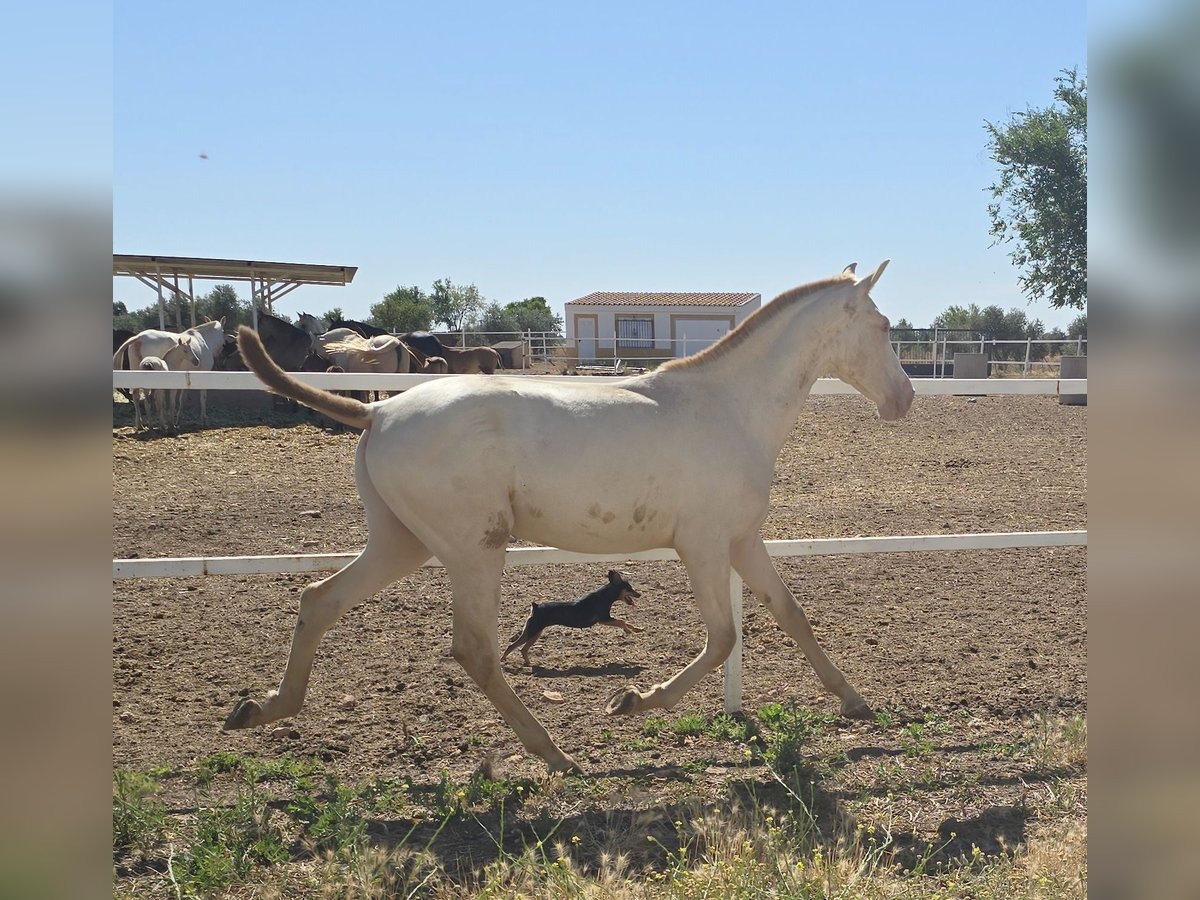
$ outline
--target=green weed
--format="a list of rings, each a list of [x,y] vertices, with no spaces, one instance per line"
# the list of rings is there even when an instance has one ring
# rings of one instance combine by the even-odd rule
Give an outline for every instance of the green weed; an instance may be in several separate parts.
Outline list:
[[[112,837],[114,858],[135,850],[145,853],[163,840],[166,821],[165,807],[151,798],[162,788],[153,778],[129,770],[119,769],[114,772],[112,802]]]

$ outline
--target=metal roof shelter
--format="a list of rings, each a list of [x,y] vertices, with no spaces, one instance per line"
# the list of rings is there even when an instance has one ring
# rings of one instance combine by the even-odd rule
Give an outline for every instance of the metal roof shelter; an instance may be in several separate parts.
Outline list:
[[[196,326],[193,280],[246,281],[250,283],[253,324],[257,329],[257,313],[260,303],[269,312],[273,312],[273,302],[301,285],[348,285],[358,271],[356,266],[342,266],[212,258],[113,254],[113,275],[133,277],[157,291],[160,327],[166,328],[166,319],[163,292],[170,291],[176,302],[176,325],[182,330],[181,301],[187,299],[190,310],[191,325]],[[186,278],[186,287],[180,280]]]

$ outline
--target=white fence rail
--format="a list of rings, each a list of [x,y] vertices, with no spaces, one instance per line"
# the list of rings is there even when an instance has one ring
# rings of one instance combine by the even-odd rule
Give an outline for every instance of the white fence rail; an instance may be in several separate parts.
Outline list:
[[[1047,378],[1002,379],[912,378],[917,395],[1034,395],[1087,394],[1087,380]],[[251,372],[234,372],[113,370],[113,388],[173,388],[219,390],[265,390],[262,382]],[[402,391],[429,380],[463,376],[395,373],[290,373],[299,380],[314,387],[341,390],[373,390]],[[842,395],[858,393],[853,387],[837,379],[821,378],[814,384],[811,393],[815,395]],[[504,377],[533,379],[540,383],[587,384],[589,376],[524,375],[504,373]],[[625,378],[605,377],[605,384],[620,384]]]

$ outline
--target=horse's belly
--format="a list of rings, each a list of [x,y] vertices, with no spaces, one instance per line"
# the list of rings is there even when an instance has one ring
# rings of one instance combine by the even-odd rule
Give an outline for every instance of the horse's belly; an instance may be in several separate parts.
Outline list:
[[[513,507],[513,535],[520,539],[577,552],[611,553],[616,552],[633,552],[671,545],[674,534],[675,517],[664,509],[646,504],[634,504],[627,510],[615,504],[596,503],[576,508],[573,504],[555,508],[522,501],[516,497]]]

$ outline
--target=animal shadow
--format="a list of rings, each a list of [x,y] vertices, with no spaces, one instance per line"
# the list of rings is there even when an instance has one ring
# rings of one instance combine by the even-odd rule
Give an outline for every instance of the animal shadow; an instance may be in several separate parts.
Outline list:
[[[564,668],[550,667],[536,664],[531,667],[531,674],[536,678],[558,678],[572,676],[593,677],[611,675],[632,678],[644,671],[644,667],[636,664],[610,662],[601,666],[579,665]]]

